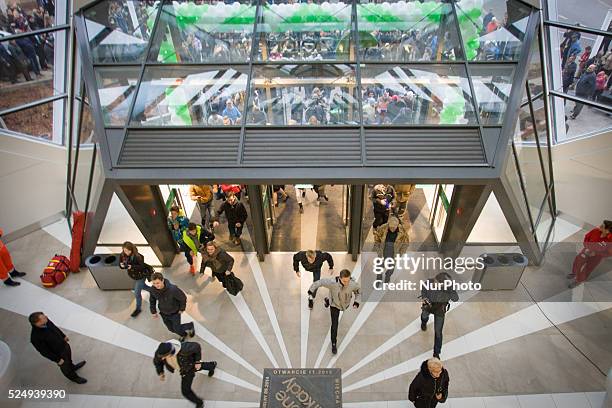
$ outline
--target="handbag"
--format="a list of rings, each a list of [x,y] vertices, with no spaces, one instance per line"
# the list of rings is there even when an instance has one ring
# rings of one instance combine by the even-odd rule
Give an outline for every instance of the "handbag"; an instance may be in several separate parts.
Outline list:
[[[233,272],[229,274],[231,275],[227,275],[225,279],[225,285],[227,290],[231,295],[236,296],[243,288],[243,283],[239,278],[235,276]]]

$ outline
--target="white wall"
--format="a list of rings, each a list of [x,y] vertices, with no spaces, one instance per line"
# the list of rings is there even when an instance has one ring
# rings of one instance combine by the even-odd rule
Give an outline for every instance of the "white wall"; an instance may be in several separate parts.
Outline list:
[[[4,135],[0,131],[0,192],[2,198],[0,202],[0,227],[4,229],[4,233],[9,234],[46,219],[64,211],[65,203],[66,179],[66,151],[65,147],[55,145],[30,139]]]

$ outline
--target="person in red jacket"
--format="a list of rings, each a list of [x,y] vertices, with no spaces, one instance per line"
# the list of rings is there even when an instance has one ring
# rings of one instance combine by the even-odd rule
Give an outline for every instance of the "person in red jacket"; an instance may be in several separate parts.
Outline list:
[[[593,100],[598,101],[599,101],[601,95],[606,89],[606,85],[608,81],[608,77],[604,71],[601,71],[597,74],[596,79],[596,89],[593,96]]]
[[[27,274],[16,270],[14,266],[8,249],[0,239],[0,279],[8,286],[19,286],[21,282],[17,282],[11,279],[12,278],[22,277]],[[0,229],[0,238],[1,238],[4,230]]]
[[[567,277],[573,280],[568,287],[573,288],[587,280],[591,273],[604,258],[612,255],[612,221],[604,220],[600,226],[590,231],[585,235],[584,242],[584,247],[581,251],[575,258],[573,265],[572,272]]]

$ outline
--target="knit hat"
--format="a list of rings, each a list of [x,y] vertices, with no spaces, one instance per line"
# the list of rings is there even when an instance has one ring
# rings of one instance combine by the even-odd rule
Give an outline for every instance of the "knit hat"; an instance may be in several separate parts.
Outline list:
[[[156,355],[160,357],[162,357],[172,353],[173,348],[171,344],[167,342],[163,342],[165,343],[160,343],[156,351]]]

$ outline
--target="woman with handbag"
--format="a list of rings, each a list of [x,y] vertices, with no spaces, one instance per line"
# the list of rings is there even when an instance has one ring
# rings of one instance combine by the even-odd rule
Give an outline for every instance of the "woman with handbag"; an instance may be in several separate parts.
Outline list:
[[[145,279],[150,281],[150,277],[153,272],[153,268],[144,262],[144,257],[139,253],[137,247],[132,243],[127,241],[122,244],[122,252],[120,256],[120,269],[127,269],[127,273],[134,281],[134,294],[136,301],[136,305],[135,310],[131,313],[131,317],[136,317],[141,313],[142,299],[142,290],[149,291],[148,287],[145,282]]]

